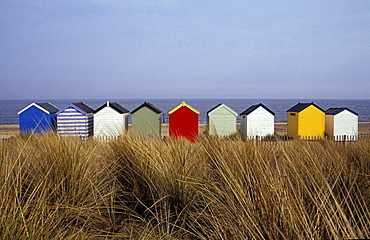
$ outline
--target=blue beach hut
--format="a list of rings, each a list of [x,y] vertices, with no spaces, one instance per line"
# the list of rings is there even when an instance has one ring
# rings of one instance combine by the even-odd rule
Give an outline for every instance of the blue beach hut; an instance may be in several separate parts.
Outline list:
[[[59,135],[66,136],[78,136],[84,139],[88,138],[88,137],[93,135],[93,130],[94,126],[93,121],[94,113],[93,115],[94,110],[89,107],[82,102],[77,102],[75,103],[70,103],[62,109],[56,113],[57,115],[57,130]]]
[[[46,103],[32,103],[20,111],[18,112],[19,120],[19,125],[21,134],[31,134],[29,133],[39,134],[56,129],[56,113],[60,110],[50,103]]]

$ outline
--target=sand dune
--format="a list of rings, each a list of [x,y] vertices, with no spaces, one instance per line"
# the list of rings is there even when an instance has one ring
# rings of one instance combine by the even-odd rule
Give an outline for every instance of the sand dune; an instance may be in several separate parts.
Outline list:
[[[16,135],[19,134],[19,125],[17,124],[8,124],[4,125],[0,125],[0,139],[6,139]],[[278,135],[286,135],[287,127],[287,123],[285,122],[275,122],[275,133]],[[359,122],[359,134],[370,134],[370,122]],[[162,136],[167,136],[169,135],[168,124],[169,123],[163,123],[162,126]],[[207,124],[205,123],[199,123],[199,134],[203,134],[206,130],[207,128]],[[237,127],[239,128],[240,123],[237,123]],[[130,129],[130,124],[129,126],[129,131]]]

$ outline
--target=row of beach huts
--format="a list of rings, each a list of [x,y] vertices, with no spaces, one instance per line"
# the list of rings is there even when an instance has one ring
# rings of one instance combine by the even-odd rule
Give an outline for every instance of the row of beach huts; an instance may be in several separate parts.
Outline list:
[[[49,131],[56,131],[63,136],[78,136],[85,140],[92,135],[98,138],[105,139],[124,135],[128,128],[128,118],[131,114],[131,129],[134,134],[144,137],[161,137],[162,111],[151,103],[145,102],[133,110],[131,112],[116,102],[106,102],[94,110],[82,102],[72,102],[60,109],[50,103],[32,103],[18,112],[20,129],[21,134],[39,134]],[[287,110],[287,137],[309,139],[321,138],[325,136],[341,141],[346,140],[357,140],[358,132],[358,114],[349,108],[330,108],[325,111],[314,103],[299,103]],[[263,104],[252,105],[240,114],[240,132],[248,138],[262,138],[274,135],[274,121],[275,113]],[[198,115],[201,113],[185,102],[183,102],[168,112],[169,120],[168,124],[170,137],[183,137],[192,142],[198,142]],[[209,135],[216,135],[222,137],[233,135],[237,132],[237,119],[238,113],[224,104],[219,104],[207,111],[207,122]]]

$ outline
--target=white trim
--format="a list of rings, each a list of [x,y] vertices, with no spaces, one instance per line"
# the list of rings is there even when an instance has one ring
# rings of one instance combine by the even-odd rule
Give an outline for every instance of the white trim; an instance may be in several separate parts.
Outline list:
[[[50,112],[45,109],[41,107],[36,103],[33,103],[29,105],[20,111],[19,110],[18,115],[20,114],[29,108],[33,106],[34,106],[48,114],[52,114]]]
[[[208,112],[207,116],[209,116],[213,114],[213,113],[221,108],[223,108],[230,112],[232,114],[236,117],[238,116],[238,113],[229,107],[225,104],[222,103],[222,104],[218,106],[218,107],[214,109],[210,112]]]

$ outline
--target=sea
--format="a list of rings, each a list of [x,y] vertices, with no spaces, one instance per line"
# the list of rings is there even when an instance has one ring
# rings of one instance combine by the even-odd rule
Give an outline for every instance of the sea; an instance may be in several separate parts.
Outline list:
[[[0,100],[0,124],[19,124],[18,113],[19,112],[33,102],[49,102],[61,109],[71,102],[79,102],[81,101],[93,109],[96,109],[107,101],[116,102],[120,104],[131,112],[145,101],[152,103],[163,112],[163,121],[168,123],[168,112],[179,104],[184,101],[197,110],[200,111],[199,118],[199,122],[206,122],[206,116],[207,112],[219,103],[224,103],[239,114],[252,105],[261,103],[263,104],[275,113],[275,122],[283,122],[287,121],[287,116],[286,111],[299,102],[304,103],[313,102],[324,110],[333,107],[347,107],[358,113],[359,121],[370,121],[370,99],[286,99],[81,99],[37,99],[33,100]]]

